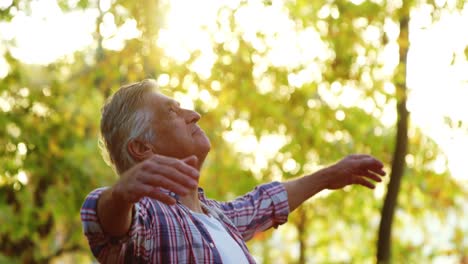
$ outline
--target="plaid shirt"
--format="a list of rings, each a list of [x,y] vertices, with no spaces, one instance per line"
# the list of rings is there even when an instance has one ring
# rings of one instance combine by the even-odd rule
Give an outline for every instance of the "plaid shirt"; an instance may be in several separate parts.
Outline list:
[[[105,188],[99,188],[90,193],[87,197],[81,209],[81,216],[84,232],[94,255],[100,262],[107,263],[222,263],[220,255],[208,231],[198,219],[192,215],[189,209],[179,202],[171,206],[146,197],[135,203],[132,223],[128,234],[124,237],[116,239],[105,234],[100,226],[96,210],[99,197]],[[223,224],[227,231],[243,250],[250,263],[255,263],[245,244],[256,232],[265,230],[271,227],[275,227],[286,222],[289,212],[287,193],[283,185],[277,181],[257,187],[249,193],[230,202],[220,202],[206,198],[201,187],[199,191],[199,198],[204,209]]]

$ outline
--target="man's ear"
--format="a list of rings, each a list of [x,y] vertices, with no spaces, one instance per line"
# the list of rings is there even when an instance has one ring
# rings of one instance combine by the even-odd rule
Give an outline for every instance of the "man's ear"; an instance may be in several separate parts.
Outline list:
[[[133,139],[132,141],[131,139],[127,145],[127,150],[134,160],[138,161],[142,161],[148,158],[152,155],[154,154],[152,150],[151,144],[148,143],[138,139]]]

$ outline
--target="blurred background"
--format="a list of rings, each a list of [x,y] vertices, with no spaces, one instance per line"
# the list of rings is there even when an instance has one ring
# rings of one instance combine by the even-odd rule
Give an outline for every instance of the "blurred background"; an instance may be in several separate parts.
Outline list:
[[[100,109],[105,99],[121,85],[147,78],[155,78],[163,92],[202,114],[200,124],[212,141],[212,150],[203,169],[201,184],[213,199],[231,199],[250,190],[257,184],[274,180],[284,180],[313,172],[351,153],[369,153],[383,160],[390,176],[373,191],[357,186],[334,192],[322,191],[289,216],[289,222],[278,229],[257,235],[248,246],[259,263],[453,263],[468,263],[468,105],[468,1],[452,0],[385,0],[319,1],[161,0],[0,0],[0,263],[95,263],[82,232],[79,211],[84,198],[94,188],[114,183],[117,177],[101,156],[98,144]]]

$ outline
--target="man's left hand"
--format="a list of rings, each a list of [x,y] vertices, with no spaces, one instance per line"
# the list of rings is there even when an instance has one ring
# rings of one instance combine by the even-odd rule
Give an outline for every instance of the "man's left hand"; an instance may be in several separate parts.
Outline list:
[[[339,189],[352,184],[358,184],[372,189],[376,186],[370,180],[377,182],[381,182],[383,180],[380,178],[386,174],[383,170],[383,163],[370,155],[358,154],[353,154],[344,158],[335,164],[325,169],[328,170],[327,189]]]

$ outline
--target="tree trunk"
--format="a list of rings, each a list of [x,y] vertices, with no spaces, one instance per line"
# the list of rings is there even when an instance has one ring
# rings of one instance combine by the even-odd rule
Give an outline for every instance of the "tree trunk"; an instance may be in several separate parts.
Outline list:
[[[405,158],[407,153],[408,143],[408,124],[409,114],[406,106],[407,98],[406,75],[407,59],[409,39],[408,31],[409,13],[410,8],[408,1],[404,1],[399,18],[400,30],[400,34],[398,38],[400,60],[395,75],[395,79],[397,102],[397,113],[398,119],[397,123],[396,146],[394,151],[390,179],[387,192],[381,214],[381,219],[378,236],[377,253],[377,263],[389,263],[391,259],[391,232],[394,214],[397,203],[397,198],[400,187],[401,180],[405,169]]]
[[[297,210],[299,215],[299,220],[297,226],[298,235],[299,241],[299,259],[298,263],[301,264],[305,264],[306,262],[306,252],[305,254],[306,246],[306,241],[307,237],[306,230],[306,224],[307,220],[306,218],[307,216],[304,208],[300,206]]]

